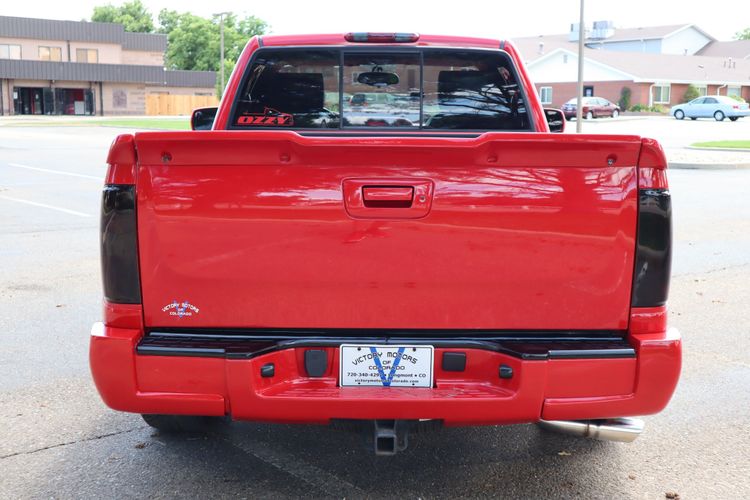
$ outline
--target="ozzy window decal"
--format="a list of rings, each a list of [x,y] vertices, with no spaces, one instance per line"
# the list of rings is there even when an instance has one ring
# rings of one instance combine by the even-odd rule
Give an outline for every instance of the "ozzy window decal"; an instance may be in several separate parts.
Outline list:
[[[237,125],[246,126],[290,126],[294,124],[294,120],[292,115],[287,113],[282,113],[274,109],[266,107],[262,113],[255,114],[253,113],[247,113],[240,116],[237,120]]]

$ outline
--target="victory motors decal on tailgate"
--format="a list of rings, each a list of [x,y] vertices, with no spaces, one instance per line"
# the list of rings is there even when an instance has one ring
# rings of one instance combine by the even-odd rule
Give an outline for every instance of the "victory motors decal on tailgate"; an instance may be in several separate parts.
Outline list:
[[[200,309],[186,301],[180,302],[174,300],[172,303],[168,304],[162,308],[162,311],[167,313],[171,316],[177,316],[178,318],[189,317],[199,314]]]
[[[263,113],[253,114],[242,114],[237,120],[237,125],[248,126],[290,126],[294,123],[292,114],[283,113],[271,108],[265,107]]]

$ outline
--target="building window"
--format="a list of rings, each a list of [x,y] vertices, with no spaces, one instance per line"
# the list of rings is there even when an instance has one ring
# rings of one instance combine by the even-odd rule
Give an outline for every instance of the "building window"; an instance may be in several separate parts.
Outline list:
[[[55,47],[39,46],[39,60],[44,61],[62,61],[62,51],[60,47]]]
[[[741,97],[741,87],[739,86],[728,86],[727,89],[727,96],[732,96]]]
[[[552,87],[541,87],[539,93],[542,105],[543,104],[551,104],[552,102],[552,96],[553,92]]]
[[[653,91],[654,92],[653,103],[658,104],[670,104],[670,84],[659,84],[654,86]]]
[[[697,85],[695,86],[700,96],[705,96],[708,94],[708,90],[706,85]]]
[[[76,49],[76,61],[80,63],[98,63],[98,49],[80,49]]]
[[[0,44],[0,59],[12,59],[21,60],[21,46],[19,45]]]

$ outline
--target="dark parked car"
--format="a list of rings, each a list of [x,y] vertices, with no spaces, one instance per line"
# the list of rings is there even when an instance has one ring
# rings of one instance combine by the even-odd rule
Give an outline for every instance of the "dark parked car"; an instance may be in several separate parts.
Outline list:
[[[621,110],[619,106],[603,98],[595,97],[582,97],[582,116],[586,119],[590,119],[605,116],[614,118],[618,117]],[[562,110],[566,119],[575,118],[577,109],[577,98],[572,98],[563,105]]]

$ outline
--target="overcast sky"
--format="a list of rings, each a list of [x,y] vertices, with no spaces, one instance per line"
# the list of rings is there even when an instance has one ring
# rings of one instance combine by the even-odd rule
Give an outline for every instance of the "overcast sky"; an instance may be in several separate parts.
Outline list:
[[[351,0],[143,0],[155,17],[162,8],[189,11],[204,16],[223,11],[231,11],[258,16],[271,24],[273,33],[291,34],[362,31],[403,31],[436,34],[469,35],[499,38],[565,33],[578,17],[579,0],[498,0],[494,1],[398,0],[357,1]],[[586,23],[596,20],[614,20],[616,27],[631,27],[694,23],[719,40],[731,40],[735,33],[750,26],[750,11],[745,0],[716,0],[695,9],[683,0],[586,0]],[[94,6],[104,4],[108,0],[37,0],[28,2],[4,0],[0,11],[2,15],[74,20],[90,18]]]

